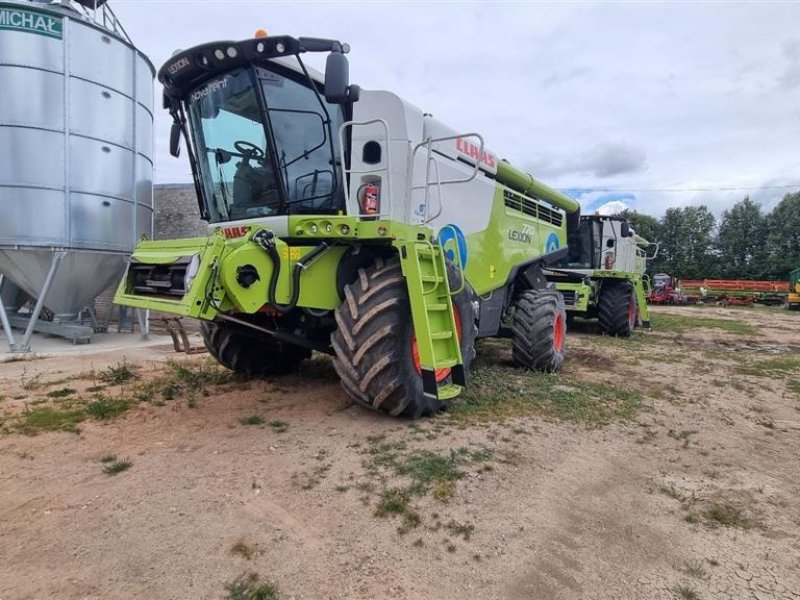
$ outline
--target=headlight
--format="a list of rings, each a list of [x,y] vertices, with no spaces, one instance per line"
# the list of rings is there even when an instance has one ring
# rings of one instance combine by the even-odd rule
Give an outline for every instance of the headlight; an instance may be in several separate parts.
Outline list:
[[[198,254],[193,255],[189,264],[186,271],[184,279],[184,288],[186,292],[188,292],[195,277],[199,269],[200,262],[200,258]]]

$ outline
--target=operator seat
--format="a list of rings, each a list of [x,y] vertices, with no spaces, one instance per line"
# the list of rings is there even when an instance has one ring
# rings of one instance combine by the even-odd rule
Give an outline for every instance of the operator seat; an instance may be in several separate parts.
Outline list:
[[[233,198],[229,216],[231,220],[243,219],[270,215],[279,203],[279,198],[274,174],[271,168],[267,168],[262,165],[252,166],[249,157],[244,157],[242,161],[237,164],[237,168],[233,180]]]

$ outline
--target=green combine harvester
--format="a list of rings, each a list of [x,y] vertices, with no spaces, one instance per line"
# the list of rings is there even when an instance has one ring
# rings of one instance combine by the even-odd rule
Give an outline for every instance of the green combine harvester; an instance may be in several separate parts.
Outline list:
[[[646,298],[644,276],[647,261],[656,255],[647,256],[647,248],[655,245],[637,235],[626,219],[618,216],[582,215],[579,229],[570,232],[568,239],[569,254],[546,272],[547,278],[564,297],[567,315],[587,319],[597,319],[600,331],[605,334],[625,337],[629,336],[638,324],[650,328],[650,319]]]
[[[345,391],[355,402],[383,412],[415,418],[435,413],[466,387],[476,339],[508,333],[513,339],[513,359],[520,367],[552,372],[560,368],[564,355],[566,315],[562,296],[547,281],[544,270],[567,257],[567,232],[579,227],[579,204],[502,160],[487,148],[480,133],[456,131],[390,92],[363,90],[349,83],[348,46],[335,40],[263,36],[236,42],[212,42],[177,53],[158,71],[166,107],[174,119],[170,147],[176,157],[185,138],[202,218],[208,222],[208,237],[139,242],[114,299],[118,304],[198,318],[208,351],[224,366],[246,375],[269,376],[296,371],[314,350],[330,354]],[[302,53],[327,52],[325,76],[304,65]]]

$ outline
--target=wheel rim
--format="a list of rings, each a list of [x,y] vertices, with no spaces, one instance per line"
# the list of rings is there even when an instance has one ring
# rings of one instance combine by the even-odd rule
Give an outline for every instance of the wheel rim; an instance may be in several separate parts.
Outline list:
[[[412,337],[411,347],[413,364],[418,374],[422,375],[422,369],[417,339],[414,333]],[[460,345],[462,334],[462,329],[460,313],[456,305],[452,306],[455,319],[457,339]],[[447,378],[451,372],[451,367],[436,369],[435,374],[436,383],[441,382]]]
[[[556,352],[561,352],[564,345],[566,327],[564,318],[561,313],[557,313],[554,322],[554,331],[553,338],[554,348]]]

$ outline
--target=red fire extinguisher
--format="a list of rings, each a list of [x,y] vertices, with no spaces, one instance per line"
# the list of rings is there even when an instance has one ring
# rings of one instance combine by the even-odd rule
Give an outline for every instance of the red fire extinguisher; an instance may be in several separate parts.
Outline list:
[[[362,205],[363,213],[369,215],[377,215],[379,212],[380,204],[379,199],[380,193],[380,189],[378,185],[374,183],[369,183],[364,186]]]

